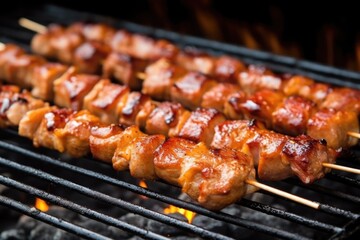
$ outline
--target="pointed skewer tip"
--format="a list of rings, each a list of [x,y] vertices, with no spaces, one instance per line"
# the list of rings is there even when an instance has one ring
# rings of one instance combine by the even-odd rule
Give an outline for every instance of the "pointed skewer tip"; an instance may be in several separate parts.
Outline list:
[[[349,167],[338,165],[336,164],[326,163],[321,164],[325,167],[333,169],[347,172],[356,174],[360,174],[360,169],[357,169]]]
[[[315,209],[319,209],[320,205],[321,204],[304,198],[303,198],[289,193],[272,187],[261,183],[254,180],[248,180],[250,179],[246,180],[246,183],[252,185],[261,189],[272,193],[277,195],[291,200],[307,206]]]
[[[45,33],[47,31],[47,27],[38,23],[33,21],[26,18],[20,18],[19,21],[19,25],[25,28],[33,31],[37,33]]]

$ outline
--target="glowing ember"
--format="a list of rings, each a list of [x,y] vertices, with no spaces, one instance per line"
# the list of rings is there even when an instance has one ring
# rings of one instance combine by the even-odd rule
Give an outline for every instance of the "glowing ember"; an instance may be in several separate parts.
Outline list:
[[[183,215],[187,218],[188,222],[191,223],[196,214],[197,213],[192,212],[192,211],[181,208],[175,207],[177,206],[169,205],[169,207],[165,208],[164,211],[165,214],[175,213],[179,213]]]
[[[39,198],[36,198],[35,204],[35,208],[36,208],[41,211],[44,212],[48,211],[49,207],[47,203],[43,200]]]

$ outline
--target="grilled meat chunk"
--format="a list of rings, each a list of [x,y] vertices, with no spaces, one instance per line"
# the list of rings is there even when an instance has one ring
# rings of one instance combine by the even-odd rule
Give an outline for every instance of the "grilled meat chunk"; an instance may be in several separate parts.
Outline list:
[[[83,107],[83,102],[84,98],[91,90],[100,79],[101,78],[95,75],[81,74],[75,74],[76,70],[72,67],[64,74],[59,78],[54,81],[54,91],[55,95],[54,100],[55,104],[61,107],[66,107],[70,108],[74,110],[81,110]]]

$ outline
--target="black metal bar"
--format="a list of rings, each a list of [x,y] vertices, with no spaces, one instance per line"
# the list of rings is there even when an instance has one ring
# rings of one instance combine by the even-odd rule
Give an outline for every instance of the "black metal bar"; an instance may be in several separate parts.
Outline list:
[[[301,187],[306,187],[306,188],[314,191],[315,192],[321,192],[325,194],[333,196],[339,198],[356,203],[356,204],[360,204],[360,197],[359,197],[352,195],[339,191],[331,189],[318,185],[314,184],[310,185],[305,185],[299,182],[292,179],[288,179],[285,181],[293,185],[295,185]]]
[[[318,210],[338,216],[350,219],[356,219],[360,217],[360,215],[352,212],[350,211],[344,210],[336,207],[330,206],[326,204],[320,203]],[[282,198],[287,201],[291,201],[290,200],[281,196],[279,196],[267,191],[260,190],[260,192],[264,194]]]
[[[189,231],[202,237],[212,239],[222,239],[226,240],[233,239],[223,235],[212,232],[190,224],[184,222],[174,218],[170,217],[167,215],[152,211],[140,206],[115,198],[94,190],[92,190],[86,187],[64,179],[55,176],[47,173],[43,171],[39,170],[23,165],[22,165],[0,157],[0,164],[4,166],[24,172],[48,181],[61,186],[74,190],[82,194],[90,197],[94,199],[101,200],[105,202],[129,211],[160,222],[178,227],[186,231]]]
[[[5,185],[9,187],[12,187],[27,193],[38,197],[54,204],[61,206],[85,216],[116,227],[147,239],[161,240],[165,240],[170,239],[158,234],[139,228],[135,226],[109,216],[84,207],[77,204],[73,202],[33,187],[29,185],[24,184],[12,179],[0,175],[0,183]]]
[[[329,213],[333,215],[340,216],[344,216],[350,219],[357,220],[360,218],[360,215],[358,214],[352,213],[352,212],[330,206],[325,204],[321,204],[319,207],[319,209],[325,212]]]
[[[332,233],[341,233],[345,230],[344,229],[333,225],[324,223],[314,220],[309,219],[283,210],[271,207],[268,205],[256,202],[243,198],[240,203],[244,206],[249,208],[269,214],[271,214],[279,217],[285,219],[313,228],[324,231]]]
[[[326,178],[337,181],[344,183],[347,185],[349,185],[360,188],[360,180],[353,178],[351,178],[347,176],[342,175],[332,172],[331,172],[327,174]]]
[[[41,221],[62,229],[69,232],[73,233],[86,239],[99,240],[111,240],[111,239],[86,229],[73,224],[40,211],[33,207],[30,207],[14,200],[4,196],[0,195],[0,204],[6,206],[24,214],[32,217]]]
[[[93,171],[82,168],[63,162],[54,159],[48,156],[41,154],[1,141],[0,142],[0,147],[7,149],[13,152],[17,152],[24,155],[49,163],[60,167],[66,169],[88,176],[95,178],[116,186],[121,187],[136,193],[173,205],[207,216],[212,218],[239,226],[269,234],[271,234],[272,229],[264,225],[257,223],[252,222],[241,218],[224,213],[220,212],[216,212],[210,211],[204,208],[194,204],[177,199],[169,197],[163,194],[159,194],[144,188],[121,181]],[[303,223],[308,222],[314,221],[309,219],[303,218]]]

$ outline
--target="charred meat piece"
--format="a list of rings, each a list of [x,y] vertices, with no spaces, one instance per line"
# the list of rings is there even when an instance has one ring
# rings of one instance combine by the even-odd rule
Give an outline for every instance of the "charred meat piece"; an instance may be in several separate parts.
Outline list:
[[[318,139],[325,139],[329,147],[336,149],[349,147],[354,146],[358,143],[358,139],[348,135],[347,132],[359,132],[359,123],[357,115],[355,112],[347,111],[337,111],[333,109],[320,109],[309,119],[307,127],[307,134],[313,138]]]
[[[316,83],[311,79],[301,76],[294,76],[287,80],[285,84],[284,82],[283,90],[284,94],[288,96],[296,95],[309,99],[317,104],[320,104],[332,90],[330,86],[326,84],[318,83]]]
[[[170,62],[166,59],[161,59],[156,62],[148,66],[145,71],[146,77],[144,80],[142,92],[151,96],[157,100],[171,100],[171,94],[170,90],[174,83],[183,77],[186,73],[185,69],[181,67],[176,66]]]
[[[307,124],[309,119],[317,110],[314,102],[311,101],[298,96],[292,96],[284,99],[283,101],[276,109],[272,114],[273,124],[273,129],[278,132],[294,136],[305,134],[307,131]]]
[[[68,67],[62,64],[56,63],[45,63],[45,64],[35,67],[33,77],[31,94],[35,97],[48,101],[52,101],[54,98],[54,81],[64,74]]]
[[[203,109],[199,108],[192,112],[179,131],[173,134],[173,136],[185,138],[197,142],[203,142],[210,146],[212,140],[212,136],[214,136],[215,126],[224,121],[225,121],[225,117],[219,112],[214,109]]]
[[[93,127],[91,130],[91,134],[89,138],[90,146],[90,150],[94,158],[101,160],[105,162],[111,163],[114,154],[117,146],[117,143],[120,137],[120,135],[124,130],[123,126],[112,124],[111,125],[105,126]]]
[[[76,70],[72,67],[64,74],[60,77],[54,81],[54,91],[55,95],[54,100],[55,104],[61,107],[66,107],[70,108],[74,110],[79,110],[83,108],[83,102],[84,98],[91,90],[100,79],[97,75],[79,74],[75,74]]]
[[[216,85],[216,81],[209,78],[202,74],[195,72],[189,72],[184,76],[174,83],[171,87],[171,93],[170,93],[172,101],[181,103],[185,107],[193,110],[201,105],[201,100],[203,95],[211,88]]]
[[[277,90],[281,89],[282,84],[282,80],[269,70],[264,67],[260,66],[250,65],[247,71],[245,71],[241,72],[238,76],[238,82],[239,84],[245,92],[249,93],[253,93],[260,90],[265,89],[270,89]]]
[[[121,110],[119,114],[120,118],[119,123],[130,126],[135,124],[138,122],[144,122],[144,120],[138,118],[138,117],[143,118],[142,114],[139,115],[140,111],[151,103],[151,100],[149,96],[142,94],[139,92],[131,92],[128,96],[123,108]]]
[[[118,111],[124,107],[127,97],[130,91],[128,87],[118,85],[112,83],[108,80],[100,80],[93,88],[85,97],[83,103],[83,108],[89,110],[93,114],[99,117],[102,122],[110,124],[111,123],[117,123],[119,119]]]
[[[201,103],[201,107],[208,108],[214,108],[219,111],[225,113],[225,107],[226,103],[231,95],[239,91],[240,91],[240,87],[238,85],[227,83],[220,83],[218,84],[217,84],[211,88],[205,93],[203,95]]]
[[[76,48],[72,62],[77,68],[79,72],[83,73],[94,74],[100,74],[102,69],[102,64],[104,60],[109,54],[111,52],[111,48],[103,42],[93,41],[87,41],[82,44]]]
[[[41,100],[33,98],[28,91],[24,91],[20,93],[20,88],[13,86],[2,86],[0,94],[0,127],[18,126],[20,121],[25,115],[29,111],[35,109],[41,108],[48,105],[45,103]]]
[[[138,79],[138,74],[143,72],[148,64],[148,61],[139,59],[133,58],[128,55],[123,54],[116,52],[111,52],[105,60],[103,64],[103,76],[106,78],[113,78],[125,85],[129,86],[130,89],[135,90],[140,90],[142,85],[142,79]]]
[[[347,88],[337,88],[327,95],[327,96],[320,106],[322,108],[332,108],[336,110],[351,111],[355,112],[359,117],[360,113],[360,90],[353,89]]]
[[[182,105],[178,103],[166,102],[162,102],[152,111],[147,120],[145,129],[148,134],[162,134],[168,136],[171,130],[176,127],[182,115],[186,110],[182,106]]]
[[[154,162],[156,174],[168,182],[181,186],[182,190],[205,207],[214,210],[218,210],[234,202],[247,192],[246,184],[244,184],[245,180],[254,178],[255,174],[252,167],[252,162],[251,158],[241,152],[228,149],[216,150],[210,150],[202,143],[196,144],[187,140],[176,138],[170,138],[156,150]]]

